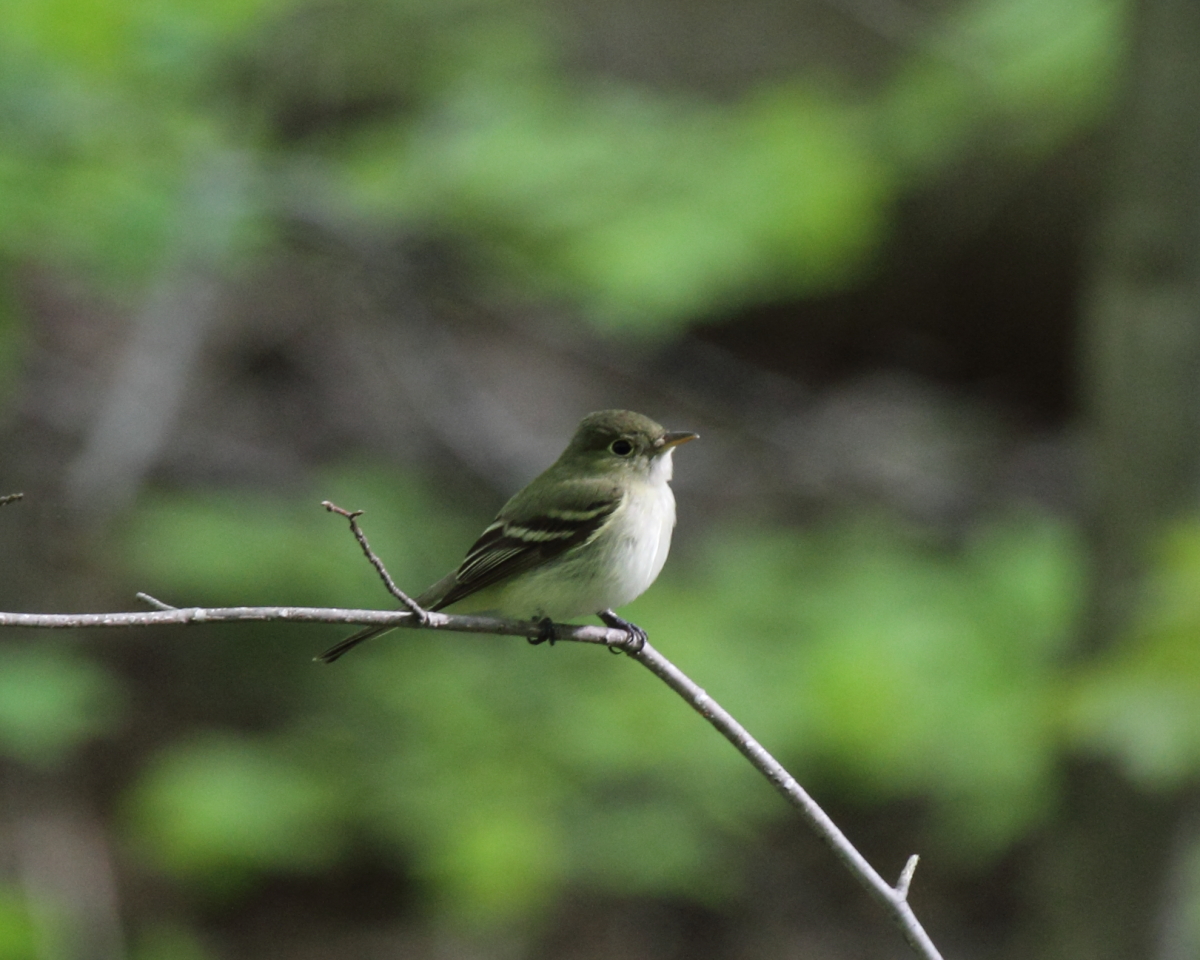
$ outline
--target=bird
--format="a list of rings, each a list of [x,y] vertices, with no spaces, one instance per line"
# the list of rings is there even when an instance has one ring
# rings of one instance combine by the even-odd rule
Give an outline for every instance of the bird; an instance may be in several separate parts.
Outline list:
[[[529,642],[553,641],[552,623],[595,613],[608,626],[626,630],[636,651],[646,642],[646,632],[613,612],[645,592],[659,575],[667,558],[676,520],[675,500],[670,485],[675,447],[699,437],[692,431],[669,431],[647,416],[627,410],[602,410],[584,416],[559,459],[512,497],[469,549],[459,566],[414,599],[423,610],[483,614],[540,621],[543,633]],[[394,627],[369,627],[339,642],[316,659],[330,664],[359,644]]]

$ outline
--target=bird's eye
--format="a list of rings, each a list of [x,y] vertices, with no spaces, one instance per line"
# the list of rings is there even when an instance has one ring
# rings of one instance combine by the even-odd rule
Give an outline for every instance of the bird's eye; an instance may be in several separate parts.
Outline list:
[[[628,439],[620,438],[610,444],[609,449],[612,453],[618,456],[623,457],[629,456],[633,452],[634,448],[633,444]]]

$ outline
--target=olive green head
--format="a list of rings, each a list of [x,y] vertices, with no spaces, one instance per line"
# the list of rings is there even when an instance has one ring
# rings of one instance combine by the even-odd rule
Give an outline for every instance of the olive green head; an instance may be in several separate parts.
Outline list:
[[[685,431],[668,431],[652,419],[632,411],[618,410],[606,410],[590,414],[582,420],[560,461],[584,462],[603,470],[650,470],[655,462],[671,460],[666,454],[678,445],[697,438],[697,434]]]

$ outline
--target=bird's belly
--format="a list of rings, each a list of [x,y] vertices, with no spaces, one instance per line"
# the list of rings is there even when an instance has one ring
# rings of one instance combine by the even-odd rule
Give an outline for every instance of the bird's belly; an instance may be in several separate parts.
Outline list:
[[[608,528],[594,539],[543,567],[522,574],[503,586],[497,607],[508,615],[522,617],[549,617],[555,620],[566,620],[627,604],[646,590],[658,576],[668,555],[675,518],[674,500],[667,485],[661,484],[661,490],[649,490],[640,495],[630,495]]]

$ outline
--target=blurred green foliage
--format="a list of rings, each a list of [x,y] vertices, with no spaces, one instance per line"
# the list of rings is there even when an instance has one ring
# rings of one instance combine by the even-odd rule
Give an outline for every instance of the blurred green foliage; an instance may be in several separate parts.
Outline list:
[[[1115,88],[1125,40],[1122,29],[1125,4],[1100,0],[1058,0],[1049,4],[1031,0],[978,1],[957,6],[932,45],[931,56],[911,58],[879,97],[880,128],[885,138],[885,152],[911,175],[929,176],[964,152],[985,144],[989,151],[1010,159],[1036,159],[1103,114]]]
[[[1200,770],[1200,521],[1193,519],[1178,524],[1165,533],[1139,618],[1126,642],[1089,666],[1080,678],[1069,705],[1070,718],[1081,741],[1094,750],[1116,756],[1131,776],[1156,789],[1169,788],[1193,779]]]
[[[355,217],[455,234],[502,276],[570,298],[593,320],[645,333],[741,302],[807,293],[845,284],[868,268],[901,193],[983,144],[998,158],[1015,164],[1035,160],[1096,119],[1108,101],[1120,48],[1120,5],[1106,0],[980,0],[956,7],[894,71],[871,89],[851,90],[824,78],[800,75],[760,81],[735,98],[720,100],[569,71],[555,46],[555,11],[523,0],[432,2],[425,0],[258,0],[254,2],[9,0],[0,32],[0,251],[85,268],[116,283],[143,284],[171,258],[202,256],[231,266],[271,233],[269,221],[292,183],[310,199]],[[206,231],[200,221],[224,209],[218,228]]]
[[[149,496],[133,518],[126,538],[148,590],[165,600],[184,595],[192,602],[226,605],[270,603],[378,606],[387,598],[373,570],[364,562],[344,520],[321,509],[320,501],[326,498],[350,510],[371,503],[370,513],[364,518],[381,540],[402,543],[405,548],[387,559],[394,578],[407,584],[427,578],[432,571],[455,563],[454,548],[476,534],[479,518],[452,516],[434,493],[410,479],[361,464],[323,477],[320,496],[288,500],[241,491],[216,492],[197,497]]]
[[[306,671],[298,702],[264,734],[167,743],[134,792],[130,830],[153,862],[208,889],[264,872],[314,869],[347,852],[346,837],[365,838],[420,879],[434,909],[475,924],[534,914],[567,885],[709,899],[730,893],[738,878],[723,866],[730,841],[788,813],[776,796],[732,749],[648,673],[596,649],[565,644],[550,650],[494,638],[393,633],[329,668],[306,662],[327,640],[292,628],[287,648],[273,648],[271,665],[238,667],[278,674]],[[1063,658],[1082,600],[1081,550],[1072,531],[1041,516],[998,521],[958,546],[931,543],[883,518],[848,520],[803,533],[735,526],[714,532],[689,563],[676,559],[657,586],[628,610],[665,650],[797,773],[872,799],[932,798],[934,833],[945,840],[946,855],[984,857],[997,853],[1036,822],[1054,796],[1054,764],[1069,734],[1062,721]],[[173,494],[145,507],[129,541],[132,579],[187,604],[223,593],[229,602],[273,601],[383,605],[384,595],[341,520],[321,512],[315,500],[272,506]],[[467,525],[412,479],[361,473],[329,478],[344,505],[368,506],[367,531],[401,584],[418,591],[453,564],[484,518]]]
[[[196,935],[191,931],[178,925],[158,923],[150,925],[136,937],[129,950],[130,960],[212,960],[213,954],[198,942]]]
[[[19,891],[8,886],[0,887],[0,960],[35,960],[44,955],[24,900]]]
[[[541,43],[489,45],[499,55],[476,59],[444,93],[442,103],[401,130],[373,130],[345,157],[357,206],[390,217],[418,217],[444,229],[447,224],[481,244],[507,269],[583,303],[588,317],[632,333],[659,329],[739,303],[820,292],[859,276],[886,235],[890,210],[904,190],[986,140],[989,151],[1010,162],[1037,159],[1099,115],[1109,101],[1119,48],[1119,6],[1102,0],[1032,3],[1025,0],[994,0],[964,5],[938,33],[941,48],[913,58],[876,92],[853,94],[810,78],[767,82],[730,104],[677,93],[655,93],[610,81],[567,81]]]
[[[328,864],[339,847],[331,816],[337,787],[317,771],[289,763],[280,752],[236,736],[212,734],[201,739],[177,743],[146,770],[128,805],[136,834],[152,846],[151,856],[171,871],[207,883],[215,893],[239,893],[258,873],[316,869]]]
[[[6,0],[0,32],[0,252],[22,259],[43,259],[68,268],[86,268],[95,277],[121,286],[146,280],[164,267],[164,258],[190,238],[197,211],[194,182],[205,157],[237,149],[238,139],[212,107],[211,84],[225,47],[270,3],[118,2],[104,0]]]
[[[430,128],[411,131],[402,146],[391,140],[373,141],[359,180],[368,187],[359,204],[444,224],[493,247],[493,256],[558,293],[585,301],[590,317],[637,331],[707,313],[734,303],[832,286],[859,267],[883,235],[885,205],[894,194],[893,173],[864,143],[861,118],[826,96],[799,86],[766,91],[733,108],[681,96],[652,98],[615,86],[578,90],[546,77],[514,89],[492,87],[485,77],[466,90]]]
[[[121,716],[123,706],[120,688],[102,667],[72,650],[56,646],[43,646],[24,648],[7,646],[0,649],[0,753],[36,766],[52,766],[64,760],[79,744],[111,731]]]

